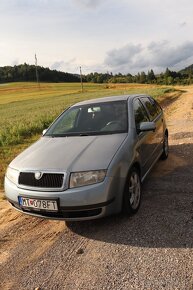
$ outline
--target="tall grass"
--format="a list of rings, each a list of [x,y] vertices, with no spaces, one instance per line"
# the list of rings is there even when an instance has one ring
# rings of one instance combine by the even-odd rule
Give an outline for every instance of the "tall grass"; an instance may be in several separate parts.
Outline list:
[[[163,87],[143,85],[106,85],[86,84],[84,93],[78,92],[80,88],[80,84],[42,84],[40,90],[38,90],[35,84],[18,83],[0,87],[0,147],[10,145],[14,145],[22,143],[25,138],[41,132],[54,120],[59,113],[69,106],[81,100],[97,98],[104,96],[127,94],[142,93],[150,94],[155,97],[157,97],[164,94],[166,88]]]

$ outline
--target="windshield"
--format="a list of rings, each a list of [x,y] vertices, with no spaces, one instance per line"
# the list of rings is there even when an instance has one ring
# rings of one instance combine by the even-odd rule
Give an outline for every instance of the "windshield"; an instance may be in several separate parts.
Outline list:
[[[60,137],[65,136],[78,136],[107,134],[124,133],[128,131],[128,126],[127,101],[114,101],[112,102],[108,102],[76,106],[71,107],[67,110],[53,123],[44,136]]]

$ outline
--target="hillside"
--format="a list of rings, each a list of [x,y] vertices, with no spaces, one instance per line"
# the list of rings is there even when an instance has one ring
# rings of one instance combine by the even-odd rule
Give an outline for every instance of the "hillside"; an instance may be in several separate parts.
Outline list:
[[[193,74],[193,64],[179,71],[180,74],[186,75]]]

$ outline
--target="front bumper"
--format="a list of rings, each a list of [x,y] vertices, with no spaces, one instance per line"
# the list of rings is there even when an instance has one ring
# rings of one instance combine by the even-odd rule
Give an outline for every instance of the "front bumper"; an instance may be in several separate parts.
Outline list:
[[[75,221],[95,219],[99,218],[116,213],[120,212],[121,208],[122,200],[122,192],[123,180],[118,178],[106,177],[104,181],[97,184],[70,189],[60,192],[51,192],[35,191],[24,189],[19,188],[5,177],[5,193],[7,198],[14,208],[24,213],[40,217],[48,218],[53,219],[59,219],[72,221],[73,220]],[[58,212],[52,212],[23,209],[19,207],[18,198],[20,195],[25,197],[38,198],[42,198],[59,199],[59,208]]]

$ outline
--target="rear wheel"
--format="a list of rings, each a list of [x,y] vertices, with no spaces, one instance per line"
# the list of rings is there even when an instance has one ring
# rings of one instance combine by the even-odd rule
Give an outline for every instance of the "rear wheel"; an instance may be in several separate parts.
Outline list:
[[[168,134],[166,132],[165,134],[163,144],[163,151],[161,157],[162,160],[166,160],[168,158],[169,150],[168,138]]]
[[[141,199],[141,183],[139,173],[138,171],[134,166],[130,171],[128,175],[128,176],[125,187],[123,198],[123,212],[128,215],[132,215],[135,214],[138,210],[140,205]]]

